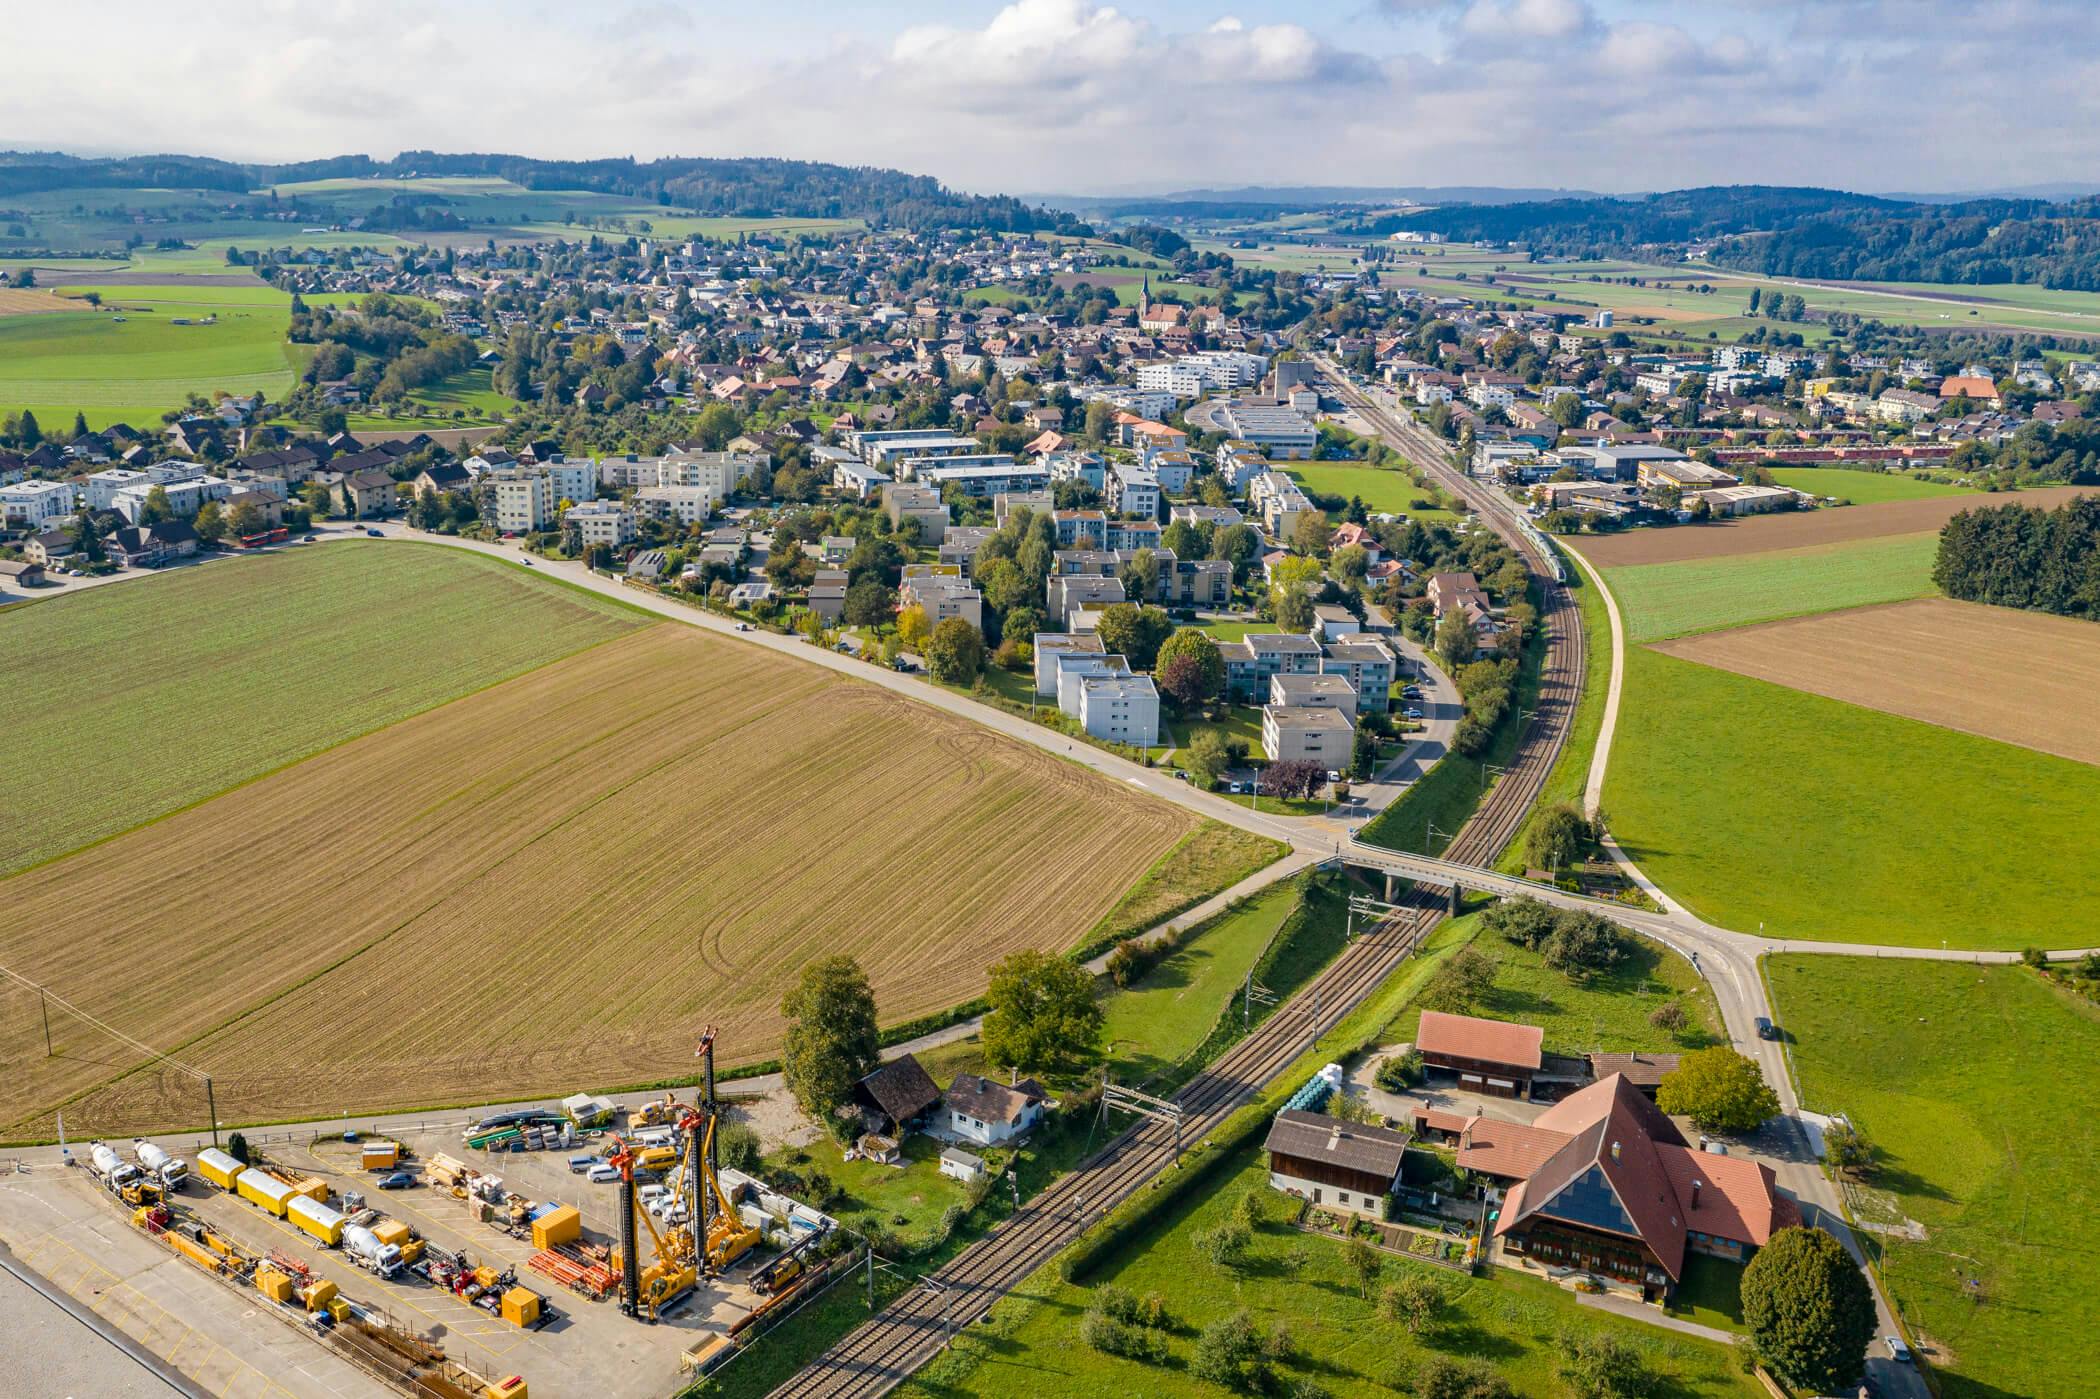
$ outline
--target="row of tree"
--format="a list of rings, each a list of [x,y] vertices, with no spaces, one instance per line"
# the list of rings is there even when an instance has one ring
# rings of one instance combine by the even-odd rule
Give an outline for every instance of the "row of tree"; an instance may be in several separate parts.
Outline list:
[[[1942,528],[1933,575],[1935,584],[1949,597],[1994,605],[2100,619],[2100,499],[2084,497],[2051,510],[2014,504],[1962,511]]]

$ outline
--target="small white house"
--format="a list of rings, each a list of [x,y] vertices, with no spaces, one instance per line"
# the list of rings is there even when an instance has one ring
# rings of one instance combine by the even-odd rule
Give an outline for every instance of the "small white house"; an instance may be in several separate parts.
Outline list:
[[[999,1145],[1023,1135],[1041,1120],[1049,1094],[1035,1079],[1023,1079],[1009,1087],[974,1074],[959,1074],[944,1095],[945,1124],[953,1136],[985,1146]]]
[[[981,1177],[987,1169],[982,1158],[960,1148],[951,1148],[944,1149],[940,1155],[938,1168],[941,1175],[967,1184]]]

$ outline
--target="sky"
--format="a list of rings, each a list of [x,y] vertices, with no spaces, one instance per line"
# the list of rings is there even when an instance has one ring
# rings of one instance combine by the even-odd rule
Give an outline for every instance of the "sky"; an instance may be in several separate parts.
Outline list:
[[[766,155],[896,167],[984,193],[1094,193],[1279,184],[1550,186],[1619,192],[1729,183],[1818,184],[1875,192],[1972,190],[2094,178],[2100,96],[2100,6],[2085,0],[1678,0],[1134,0],[1115,6],[1084,0],[833,2],[431,0],[102,0],[93,7],[25,6],[8,21],[12,47],[73,58],[14,67],[0,91],[0,146],[102,153],[179,152],[261,162],[418,149],[504,151],[551,158]]]

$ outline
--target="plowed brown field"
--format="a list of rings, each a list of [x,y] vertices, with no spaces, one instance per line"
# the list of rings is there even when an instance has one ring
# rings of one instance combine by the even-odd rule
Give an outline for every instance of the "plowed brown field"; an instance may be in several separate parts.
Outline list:
[[[2008,494],[1956,495],[1755,516],[1701,525],[1638,529],[1616,534],[1578,537],[1571,544],[1595,565],[1603,568],[1708,558],[1839,543],[1868,538],[1935,531],[1961,510],[2011,504],[2047,508],[2095,491],[2090,487],[2054,487]]]
[[[2095,695],[2100,693],[2100,623],[1933,598],[1751,626],[1654,644],[1653,650],[1819,695],[2100,766],[2100,728],[2094,724]]]
[[[780,994],[806,960],[851,951],[869,971],[885,1024],[935,1011],[982,992],[987,964],[1016,947],[1065,948],[1080,938],[1196,819],[1052,757],[870,686],[679,627],[655,627],[431,711],[131,833],[1,883],[0,962],[213,1076],[222,1120],[257,1121],[543,1094],[689,1075],[699,1027],[717,1024],[730,1062],[768,1059],[780,1049]],[[33,994],[0,992],[0,1135],[49,1137],[58,1106],[75,1134],[195,1125],[203,1116],[199,1086],[65,1016],[52,1016],[60,1054],[46,1059]]]

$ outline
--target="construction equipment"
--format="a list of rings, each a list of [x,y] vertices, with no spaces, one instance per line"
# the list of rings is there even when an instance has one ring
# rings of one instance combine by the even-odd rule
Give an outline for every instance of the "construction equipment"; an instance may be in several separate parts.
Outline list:
[[[682,1106],[679,1102],[674,1091],[667,1091],[663,1099],[646,1102],[629,1112],[629,1129],[668,1124],[676,1120]]]
[[[90,1170],[109,1193],[127,1205],[135,1208],[163,1204],[164,1192],[156,1180],[137,1166],[125,1162],[106,1144],[97,1142],[92,1145],[89,1158]]]
[[[133,1145],[133,1154],[141,1167],[156,1178],[165,1191],[179,1191],[188,1179],[188,1169],[185,1161],[172,1155],[156,1144],[136,1138]]]
[[[620,1310],[627,1315],[655,1322],[664,1308],[695,1287],[699,1278],[694,1263],[673,1253],[653,1221],[638,1205],[634,1179],[637,1154],[621,1136],[609,1135],[606,1161],[620,1173],[620,1247],[614,1260],[622,1279]],[[639,1260],[637,1220],[648,1230],[654,1249],[654,1259],[645,1270]]]
[[[382,1278],[392,1278],[398,1275],[403,1265],[401,1249],[392,1244],[384,1243],[368,1228],[351,1223],[342,1230],[342,1244],[345,1254],[356,1264]]]
[[[720,1181],[716,1133],[720,1109],[714,1092],[714,1027],[706,1028],[695,1052],[704,1062],[704,1095],[699,1106],[682,1109],[677,1125],[684,1139],[679,1168],[670,1185],[674,1196],[687,1202],[682,1225],[673,1231],[673,1250],[712,1276],[721,1273],[760,1241],[761,1233],[740,1220],[737,1206]],[[704,1240],[704,1248],[694,1249],[693,1239]]]

